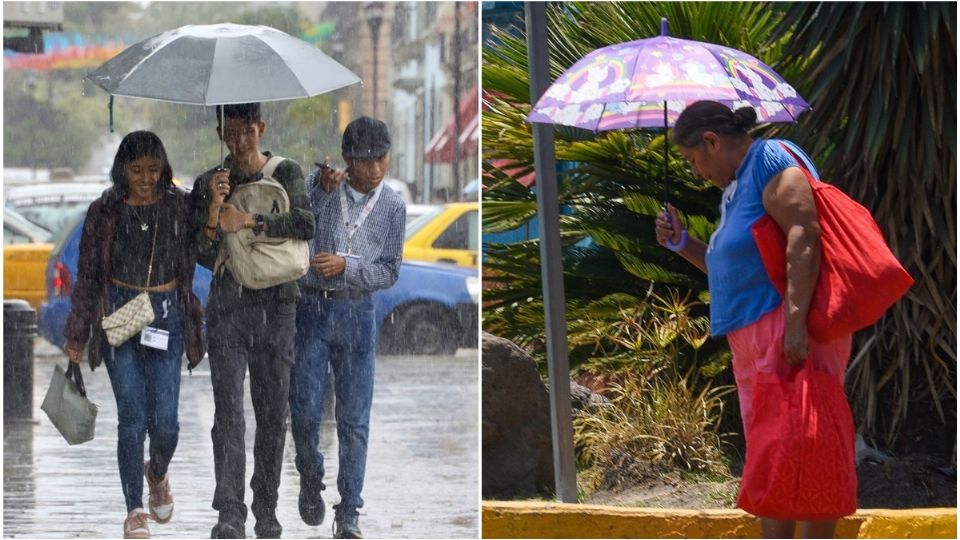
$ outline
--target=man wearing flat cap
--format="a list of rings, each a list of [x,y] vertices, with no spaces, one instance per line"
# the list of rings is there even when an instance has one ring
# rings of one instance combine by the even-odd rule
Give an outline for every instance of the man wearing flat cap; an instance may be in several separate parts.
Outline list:
[[[334,537],[339,538],[362,538],[357,522],[365,471],[370,412],[372,404],[377,327],[371,293],[392,286],[399,276],[404,237],[405,204],[395,192],[382,184],[389,162],[390,136],[384,122],[363,116],[349,123],[343,135],[342,154],[347,170],[333,170],[324,162],[307,180],[317,233],[311,248],[311,269],[299,282],[303,294],[297,309],[296,361],[291,373],[290,404],[292,428],[296,449],[296,464],[300,477],[299,513],[306,524],[316,526],[322,523],[326,509],[322,498],[324,466],[319,447],[319,433],[329,365],[334,375],[339,456],[337,486],[341,501],[335,506]]]

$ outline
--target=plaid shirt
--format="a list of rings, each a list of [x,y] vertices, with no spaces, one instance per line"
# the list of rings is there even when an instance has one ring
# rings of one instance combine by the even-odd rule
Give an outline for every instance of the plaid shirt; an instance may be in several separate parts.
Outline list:
[[[317,182],[317,170],[307,178],[308,192],[312,211],[316,219],[316,235],[311,246],[310,257],[320,252],[335,253],[351,253],[359,257],[345,257],[346,265],[344,273],[330,278],[325,278],[311,268],[299,282],[304,287],[328,290],[353,290],[370,292],[391,287],[398,278],[403,249],[405,226],[405,204],[393,190],[383,185],[353,201],[353,190],[345,189],[345,182],[328,194]],[[379,199],[348,245],[348,237],[341,213],[340,194],[346,192],[351,216],[350,223],[354,223],[361,209],[375,194],[378,189],[380,193]]]

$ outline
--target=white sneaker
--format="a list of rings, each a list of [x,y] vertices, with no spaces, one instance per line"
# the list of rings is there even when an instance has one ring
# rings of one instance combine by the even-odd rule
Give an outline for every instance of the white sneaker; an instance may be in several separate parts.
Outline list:
[[[150,539],[150,533],[147,522],[150,517],[142,508],[137,508],[129,512],[123,526],[125,539]]]

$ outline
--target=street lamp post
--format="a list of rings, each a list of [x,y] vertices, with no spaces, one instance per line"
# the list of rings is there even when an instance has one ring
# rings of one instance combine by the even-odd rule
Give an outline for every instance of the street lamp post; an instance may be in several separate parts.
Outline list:
[[[31,102],[31,106],[35,109],[39,106],[36,97],[36,90],[38,85],[38,81],[35,75],[31,71],[26,80],[26,90]],[[31,181],[36,181],[37,177],[37,153],[35,145],[29,145],[29,158],[31,173]]]
[[[371,33],[371,39],[373,47],[373,106],[372,110],[374,118],[378,118],[378,47],[380,28],[383,21],[383,2],[368,2],[365,9],[367,22]]]
[[[462,126],[460,120],[461,64],[461,32],[458,2],[453,2],[454,25],[453,46],[453,100],[454,122],[453,157],[453,182],[455,195],[458,200],[462,190],[460,164],[460,138]]]

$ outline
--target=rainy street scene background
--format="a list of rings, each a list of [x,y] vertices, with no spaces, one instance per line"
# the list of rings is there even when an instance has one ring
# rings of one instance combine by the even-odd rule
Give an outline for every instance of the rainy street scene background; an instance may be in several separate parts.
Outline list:
[[[4,469],[3,536],[24,538],[121,537],[125,512],[117,465],[117,409],[105,367],[83,371],[88,397],[99,407],[94,440],[70,447],[40,409],[55,366],[66,367],[63,327],[76,274],[79,231],[88,206],[110,184],[109,170],[122,136],[137,129],[156,132],[166,147],[177,185],[189,190],[195,178],[218,162],[221,153],[213,107],[116,97],[110,111],[108,93],[85,77],[126,48],[149,37],[181,26],[226,23],[270,26],[315,47],[356,74],[363,82],[314,97],[262,103],[266,129],[260,147],[298,161],[306,175],[327,157],[341,169],[340,138],[349,121],[363,115],[383,119],[392,133],[391,161],[384,181],[408,206],[402,269],[396,285],[373,295],[378,323],[378,346],[366,476],[359,524],[365,536],[382,538],[467,538],[479,535],[479,351],[478,4],[446,2],[4,2],[3,159],[4,225]],[[181,380],[179,445],[169,471],[175,502],[175,516],[169,524],[150,524],[156,538],[206,537],[215,523],[212,429],[214,406],[209,367],[207,360]],[[327,518],[319,528],[305,525],[297,511],[299,483],[292,437],[287,437],[277,515],[286,537],[331,538],[332,506],[338,501],[336,428],[330,403],[321,430],[321,452],[326,456]],[[254,417],[250,397],[246,397],[247,486],[253,470]],[[249,518],[246,531],[252,536],[254,520]]]

